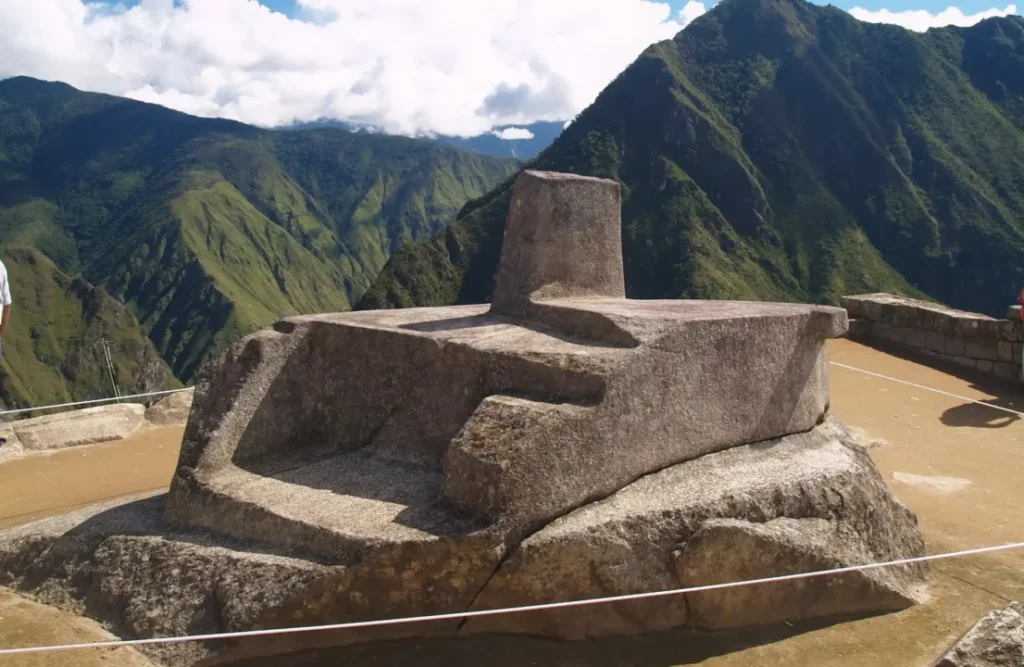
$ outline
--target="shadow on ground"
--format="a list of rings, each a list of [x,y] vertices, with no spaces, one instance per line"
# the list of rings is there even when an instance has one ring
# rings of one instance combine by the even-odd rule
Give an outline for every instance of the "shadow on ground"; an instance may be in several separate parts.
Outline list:
[[[382,642],[241,660],[229,663],[230,667],[310,667],[328,665],[344,665],[348,667],[375,667],[385,665],[432,667],[485,664],[490,667],[666,667],[673,665],[697,664],[712,657],[782,640],[803,633],[821,629],[839,621],[856,620],[851,618],[811,621],[737,631],[706,633],[684,630],[632,637],[615,637],[573,642],[522,636],[485,636],[465,638],[415,639]]]
[[[1012,412],[1024,413],[1024,389],[1013,383],[996,379],[990,379],[966,372],[951,373],[971,383],[971,389],[987,394],[995,398],[987,399],[982,403],[969,402],[947,409],[939,418],[945,426],[956,427],[989,428],[1004,428],[1020,420],[1021,416]]]
[[[1005,410],[1024,413],[1024,390],[1019,381],[1004,379],[971,369],[897,345],[874,340],[866,341],[853,339],[858,343],[878,350],[896,357],[936,369],[969,383],[971,388],[995,398],[985,400],[988,405],[972,402],[968,402],[946,410],[939,418],[944,425],[953,427],[992,428],[1004,428],[1020,420],[1021,416]]]
[[[994,405],[1021,411],[1021,401],[1012,399],[998,399],[991,401],[986,401],[989,405],[974,403],[966,403],[947,410],[943,413],[940,419],[944,425],[954,427],[995,428],[1004,428],[1020,420],[1020,416],[989,406]]]

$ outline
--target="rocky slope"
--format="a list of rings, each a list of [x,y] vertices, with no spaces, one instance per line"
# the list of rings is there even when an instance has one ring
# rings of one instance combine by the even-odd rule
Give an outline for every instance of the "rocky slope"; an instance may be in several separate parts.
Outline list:
[[[970,28],[945,28],[918,34],[894,26],[862,23],[843,11],[796,0],[725,0],[669,41],[652,45],[600,95],[530,167],[617,179],[623,187],[623,237],[628,295],[639,298],[711,297],[836,303],[843,294],[886,291],[933,298],[965,309],[1000,315],[1024,282],[1024,59],[1024,20],[1016,16],[986,20]],[[467,204],[455,224],[426,243],[407,246],[394,255],[359,308],[482,302],[490,298],[512,184],[510,179],[484,197]]]

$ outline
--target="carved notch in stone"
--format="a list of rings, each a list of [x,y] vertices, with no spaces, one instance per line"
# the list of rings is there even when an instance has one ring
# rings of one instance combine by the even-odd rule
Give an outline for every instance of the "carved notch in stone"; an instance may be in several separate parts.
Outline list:
[[[515,182],[503,243],[491,311],[498,313],[523,316],[532,301],[574,297],[598,297],[625,298],[621,235],[620,186],[616,181],[553,172],[525,171]]]

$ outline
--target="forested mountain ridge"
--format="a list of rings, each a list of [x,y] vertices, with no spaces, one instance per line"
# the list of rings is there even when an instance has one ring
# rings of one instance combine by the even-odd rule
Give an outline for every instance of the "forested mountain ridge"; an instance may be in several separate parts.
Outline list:
[[[943,28],[917,34],[895,26],[859,22],[841,10],[796,0],[725,0],[670,40],[650,46],[529,167],[613,178],[622,184],[624,254],[628,295],[639,298],[739,298],[836,303],[842,294],[886,290],[933,298],[961,308],[1001,315],[1024,281],[1024,20],[1016,16],[986,20],[970,28]],[[394,255],[358,307],[369,308],[489,301],[512,184],[511,178],[484,197],[467,204],[456,223],[427,243],[408,245]]]
[[[288,314],[348,309],[367,287],[393,251],[405,243],[429,238],[448,224],[465,201],[486,192],[518,167],[516,161],[460,150],[434,142],[325,129],[277,132],[224,120],[200,118],[132,100],[80,91],[66,85],[21,77],[0,81],[0,248],[34,248],[54,262],[59,274],[81,277],[127,305],[178,378],[188,380],[201,363],[238,337]],[[20,322],[16,311],[11,326],[51,327],[51,322]],[[12,355],[4,363],[21,363]]]

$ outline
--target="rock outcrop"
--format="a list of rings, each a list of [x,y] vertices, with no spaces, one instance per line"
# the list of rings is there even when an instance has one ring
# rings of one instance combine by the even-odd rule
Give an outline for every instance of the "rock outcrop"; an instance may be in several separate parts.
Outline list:
[[[623,298],[617,183],[527,171],[516,184],[493,305],[291,317],[242,341],[200,372],[177,471],[167,498],[149,499],[0,533],[0,581],[55,604],[77,606],[130,636],[192,633],[214,628],[276,627],[407,616],[662,590],[922,555],[924,549],[914,516],[893,497],[855,437],[829,415],[826,339],[843,334],[848,323],[842,309],[784,304],[684,301],[634,301]],[[885,612],[915,604],[928,573],[925,565],[911,566],[585,607],[566,612],[502,615],[330,636],[337,643],[425,633],[526,632],[565,638],[644,632],[683,626],[714,629],[841,614]],[[158,657],[184,665],[215,648],[168,646]],[[283,635],[260,645],[268,652],[305,648],[310,637]],[[171,602],[155,598],[166,590],[182,591]]]
[[[20,445],[26,452],[52,450],[122,439],[135,433],[142,426],[145,410],[143,405],[131,403],[117,403],[31,418],[10,422],[10,426]]]
[[[1024,664],[1024,604],[1015,601],[1005,608],[991,612],[982,618],[966,633],[935,663],[934,667],[1019,667]]]
[[[194,389],[190,389],[171,394],[163,398],[145,410],[145,420],[155,426],[183,425],[187,422],[192,406],[194,394]]]
[[[608,498],[580,508],[530,536],[505,561],[475,601],[474,608],[492,608],[601,597],[746,580],[899,558],[924,551],[913,514],[893,499],[867,454],[832,417],[811,431],[716,453],[648,475]],[[603,606],[469,620],[467,630],[515,630],[576,639],[607,633],[628,634],[686,626],[702,629],[748,626],[808,617],[906,608],[917,601],[925,568],[876,569],[857,574],[690,594]]]

